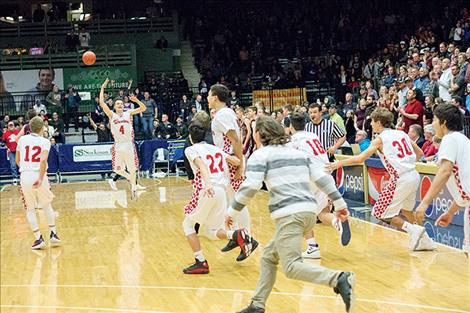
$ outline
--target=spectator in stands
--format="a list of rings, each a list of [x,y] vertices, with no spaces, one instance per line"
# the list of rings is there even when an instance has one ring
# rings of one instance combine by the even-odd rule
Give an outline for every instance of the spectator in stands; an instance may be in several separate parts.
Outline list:
[[[400,108],[399,112],[402,116],[404,125],[404,132],[408,133],[410,126],[414,124],[417,124],[423,127],[423,120],[424,110],[423,106],[416,98],[416,90],[409,90],[407,96],[407,104],[405,108]]]
[[[56,143],[65,143],[64,126],[63,120],[60,118],[57,112],[56,112],[52,114],[52,120],[49,121],[49,125],[53,127],[54,128],[54,132],[52,136],[54,139]]]
[[[97,142],[109,142],[113,141],[112,135],[110,129],[106,126],[104,122],[101,122],[97,125],[93,120],[91,117],[91,114],[88,114],[90,125],[96,132],[97,134]]]
[[[465,96],[465,98],[466,108],[467,112],[470,112],[470,82],[468,83],[467,84]],[[470,69],[467,70],[470,72]]]
[[[463,99],[461,97],[457,96],[453,96],[450,102],[453,105],[459,108],[460,111],[465,115],[467,113],[465,109],[466,109],[463,104]]]
[[[356,110],[357,105],[353,100],[353,94],[351,93],[346,93],[345,98],[345,102],[342,109],[343,111],[343,115],[345,116],[348,111],[352,110],[352,111]]]
[[[89,46],[89,41],[90,43],[91,38],[90,34],[82,27],[78,35],[79,40],[81,49],[86,50],[88,50]]]
[[[401,108],[405,106],[406,104],[406,97],[409,89],[407,85],[407,82],[412,81],[410,77],[401,77],[398,81],[398,89],[399,89],[397,93],[398,101],[398,107]]]
[[[153,128],[153,122],[156,117],[158,117],[158,110],[157,105],[154,99],[150,98],[150,94],[149,91],[145,91],[144,94],[144,99],[141,101],[146,105],[146,109],[147,110],[142,113],[142,122],[144,135],[145,139],[150,139],[152,138]]]
[[[346,112],[346,119],[345,123],[346,133],[347,142],[351,144],[355,142],[355,137],[357,130],[357,128],[355,120],[356,118],[354,114],[354,111],[350,110]]]
[[[197,110],[195,106],[191,106],[191,110],[190,112],[186,118],[187,122],[190,123],[193,119],[197,112]]]
[[[202,96],[199,94],[198,94],[193,101],[192,106],[194,106],[195,107],[197,112],[198,112],[204,109],[203,107]]]
[[[342,131],[346,134],[346,129],[343,118],[337,113],[337,109],[336,104],[331,104],[329,108],[329,119],[337,124]]]
[[[366,118],[366,115],[365,115],[367,103],[365,99],[360,99],[359,104],[359,106],[355,112],[356,120],[356,125],[358,129],[363,130],[364,122]]]
[[[187,95],[185,94],[183,94],[181,99],[179,103],[179,110],[180,114],[184,119],[190,113],[191,103],[188,99]]]
[[[438,81],[437,82],[439,86],[439,97],[443,99],[445,101],[450,101],[451,97],[450,93],[449,91],[452,77],[452,73],[450,59],[448,58],[444,58],[441,63],[442,71]]]
[[[11,93],[6,90],[5,81],[4,81],[2,72],[0,70],[0,107],[1,107],[6,110],[13,108],[15,108],[15,102],[14,98],[11,94]]]
[[[186,124],[185,124],[182,116],[178,116],[176,120],[175,128],[176,130],[176,137],[179,139],[183,139],[187,138],[189,133]]]
[[[367,96],[372,96],[374,100],[376,100],[378,99],[378,95],[377,91],[373,88],[373,84],[372,81],[368,80],[367,80],[365,84],[365,85],[367,92]]]
[[[241,101],[240,100],[237,96],[236,91],[232,90],[231,93],[231,97],[228,103],[229,107],[232,107],[230,108],[235,109],[235,107],[241,105]]]
[[[39,116],[40,111],[41,112],[44,112],[44,114],[47,114],[47,109],[45,105],[41,102],[42,101],[38,99],[35,101],[35,105],[34,103],[33,108]]]
[[[409,129],[408,134],[411,140],[414,141],[421,149],[425,141],[425,140],[423,136],[423,129],[420,125],[414,124],[412,125],[410,125]]]
[[[289,134],[290,121],[290,117],[292,113],[293,109],[291,104],[287,104],[282,107],[282,112],[283,118],[281,123],[283,126],[287,134]]]
[[[438,81],[439,77],[439,73],[437,69],[433,70],[432,70],[429,75],[430,77],[430,82],[428,88],[427,96],[431,96],[431,97],[435,98],[439,97],[439,86]]]
[[[44,137],[48,139],[49,140],[51,139],[54,133],[54,129],[53,127],[49,125],[48,119],[44,119],[44,123],[45,127]]]
[[[76,49],[80,42],[77,34],[76,34],[74,29],[72,28],[67,34],[66,36],[65,43],[68,51],[73,52],[71,51],[76,51]]]
[[[430,81],[428,77],[428,71],[425,67],[421,67],[419,70],[419,76],[416,81],[415,84],[416,88],[420,89],[423,94],[423,95],[425,98],[428,94],[429,85]]]
[[[359,130],[356,132],[355,141],[358,145],[359,143],[360,150],[361,152],[367,149],[368,148],[370,144],[370,140],[366,131],[362,130]]]
[[[15,125],[13,121],[9,121],[7,125],[7,130],[3,133],[2,137],[2,141],[4,141],[6,145],[7,149],[7,157],[9,161],[10,165],[10,170],[13,177],[14,185],[18,184],[17,183],[18,175],[18,170],[16,162],[16,153],[17,145],[16,138],[19,132],[19,130],[15,128]]]
[[[37,6],[33,13],[33,22],[38,23],[43,22],[45,18],[45,11],[42,9],[41,4],[37,4]]]
[[[165,135],[164,138],[169,139],[175,139],[177,131],[174,125],[170,122],[169,123],[169,118],[167,114],[162,114],[162,119],[160,124],[159,125],[160,129],[160,133]]]
[[[79,118],[78,111],[80,104],[81,99],[79,95],[77,90],[72,86],[69,86],[68,90],[64,97],[65,97],[66,104],[65,125],[65,129],[67,133],[69,129],[70,120],[73,119],[74,123],[75,131],[78,132],[79,130]]]
[[[50,114],[54,114],[52,113],[57,112],[61,117],[63,113],[62,99],[62,95],[59,90],[59,86],[58,85],[54,85],[51,92],[47,95],[46,100],[47,108],[47,112]]]
[[[165,36],[162,35],[157,41],[155,45],[155,48],[159,49],[165,52],[168,47],[168,42],[165,37]]]
[[[435,130],[431,124],[424,126],[424,142],[421,148],[422,148],[423,154],[424,154],[423,159],[433,156],[437,153],[437,150],[433,143],[432,139],[435,134]]]
[[[3,129],[6,129],[9,121],[10,121],[10,117],[7,113],[1,121],[0,119],[0,131],[3,131]]]
[[[451,71],[452,75],[450,85],[449,91],[452,97],[453,96],[459,96],[464,93],[463,92],[463,86],[464,80],[462,79],[461,78],[459,74],[460,72],[458,65],[452,65],[451,67]]]
[[[386,76],[385,77],[383,81],[383,85],[388,88],[390,88],[393,84],[396,78],[395,67],[391,66],[389,66],[387,70],[388,75]]]

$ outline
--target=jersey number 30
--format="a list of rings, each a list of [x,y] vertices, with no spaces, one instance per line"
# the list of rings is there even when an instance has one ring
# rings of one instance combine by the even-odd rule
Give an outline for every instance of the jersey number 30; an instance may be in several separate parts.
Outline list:
[[[26,146],[25,149],[26,151],[24,161],[29,162],[40,162],[41,147],[39,146],[34,146],[31,148],[30,146]],[[34,151],[33,152],[33,153],[30,161],[30,150]]]
[[[403,138],[401,139],[401,143],[398,141],[394,141],[393,140],[392,145],[398,149],[397,157],[400,158],[404,158],[406,153],[406,155],[412,155],[413,152],[412,152],[407,143],[405,138]]]
[[[223,162],[223,157],[221,153],[217,153],[213,156],[212,155],[208,155],[207,154],[206,159],[210,161],[210,165],[209,168],[211,173],[215,173],[222,172],[224,171]],[[218,162],[218,166],[217,168],[215,164],[217,158]]]

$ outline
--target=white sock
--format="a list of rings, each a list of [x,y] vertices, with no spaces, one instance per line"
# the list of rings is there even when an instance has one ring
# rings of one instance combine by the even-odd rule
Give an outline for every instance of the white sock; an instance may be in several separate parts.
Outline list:
[[[37,239],[38,241],[41,236],[41,231],[40,233],[39,229],[35,229],[37,230],[33,231],[33,233],[35,237],[36,241]]]
[[[318,246],[317,242],[316,242],[315,238],[310,238],[306,240],[306,241],[309,246]]]
[[[54,234],[56,233],[55,222],[55,213],[51,205],[50,204],[46,204],[44,207],[44,211],[48,222],[49,228]]]
[[[226,234],[228,238],[228,239],[232,239],[233,237],[234,231],[232,230],[228,230]]]
[[[249,234],[251,229],[250,223],[251,225],[249,212],[247,207],[244,207],[240,213],[238,220],[238,225],[239,223],[240,228],[246,228]]]
[[[204,262],[205,260],[202,250],[196,252],[194,252],[194,255],[197,260],[201,262]]]
[[[26,212],[26,216],[29,224],[33,232],[39,232],[39,227],[38,225],[36,213],[34,209],[27,209]],[[39,239],[39,238],[40,237],[36,238]]]
[[[411,230],[413,226],[414,225],[406,221],[405,220],[402,226],[402,228],[405,232],[409,233],[410,229]]]

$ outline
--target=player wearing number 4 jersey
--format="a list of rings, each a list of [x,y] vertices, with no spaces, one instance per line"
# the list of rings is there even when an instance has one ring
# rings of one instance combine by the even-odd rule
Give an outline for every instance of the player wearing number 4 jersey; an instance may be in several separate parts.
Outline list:
[[[131,101],[138,104],[138,108],[124,112],[124,105],[122,100],[116,100],[114,106],[115,112],[111,111],[104,101],[104,91],[109,82],[107,78],[103,84],[102,83],[100,94],[100,106],[108,117],[110,122],[110,128],[114,138],[115,142],[112,148],[112,164],[114,172],[124,177],[130,182],[131,190],[131,198],[136,199],[137,184],[136,181],[136,172],[138,168],[138,158],[134,142],[134,133],[131,119],[132,115],[138,114],[146,110],[146,106],[134,96],[129,97]]]
[[[296,112],[291,115],[290,120],[290,133],[292,134],[290,143],[288,145],[298,150],[304,151],[310,158],[315,167],[323,169],[329,162],[326,150],[323,147],[317,135],[311,132],[303,131],[305,127],[305,119],[303,114]],[[340,220],[330,211],[330,201],[327,195],[323,192],[314,184],[312,184],[312,190],[315,196],[317,202],[316,213],[318,218],[323,224],[333,226],[339,233],[341,244],[345,246],[350,242],[351,234],[348,219]],[[301,255],[305,258],[316,259],[320,258],[320,252],[319,247],[315,240],[313,230],[306,234],[307,244],[307,250]]]
[[[48,223],[50,231],[50,236],[49,238],[51,247],[62,243],[57,234],[55,224],[55,213],[52,208],[51,203],[53,198],[48,179],[46,175],[48,154],[51,146],[50,142],[42,136],[44,125],[42,118],[38,117],[33,117],[29,124],[31,133],[20,138],[18,145],[16,156],[16,163],[18,164],[20,172],[20,188],[21,196],[28,221],[35,237],[35,241],[32,246],[32,249],[41,249],[46,246],[45,242],[40,232],[35,209],[40,207],[44,210]]]
[[[219,148],[213,145],[208,144],[204,141],[206,136],[206,130],[200,126],[192,124],[189,129],[189,138],[192,145],[184,150],[194,174],[193,182],[194,192],[189,203],[184,208],[185,218],[183,222],[183,226],[184,232],[193,251],[195,258],[195,263],[182,271],[186,274],[205,274],[209,273],[209,266],[202,252],[200,243],[195,230],[196,223],[205,229],[204,234],[210,239],[233,239],[242,250],[236,261],[241,261],[248,257],[257,246],[257,242],[251,238],[245,229],[232,230],[226,231],[224,225],[224,220],[227,206],[226,195],[226,189],[229,181],[227,161],[234,166],[238,166],[241,162],[238,158],[228,155]]]
[[[328,169],[333,170],[340,167],[364,162],[368,158],[377,152],[390,176],[389,183],[382,191],[378,199],[373,208],[372,214],[378,219],[386,223],[403,230],[409,234],[410,242],[409,247],[411,251],[432,250],[436,249],[436,244],[430,239],[425,230],[421,225],[415,224],[415,218],[413,212],[416,200],[416,195],[420,181],[420,177],[415,167],[415,163],[423,154],[420,148],[402,131],[394,130],[390,129],[393,121],[393,114],[385,108],[377,108],[371,115],[373,131],[379,135],[372,141],[369,147],[359,155],[337,162],[331,164]],[[406,222],[400,215],[400,213],[408,220]]]

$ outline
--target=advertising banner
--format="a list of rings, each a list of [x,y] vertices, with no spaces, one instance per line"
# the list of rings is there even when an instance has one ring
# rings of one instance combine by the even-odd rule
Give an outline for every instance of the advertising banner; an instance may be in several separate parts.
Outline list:
[[[64,87],[64,82],[63,69],[59,68],[60,69],[49,69],[27,70],[2,71],[2,74],[5,86],[7,92],[14,93],[37,92],[47,92],[51,91],[54,84],[58,85],[62,91]]]
[[[336,180],[338,189],[345,199],[352,200],[358,202],[364,202],[364,185],[363,168],[362,164],[357,166],[348,166],[340,168],[336,172]]]
[[[307,99],[306,94],[306,88],[292,88],[290,89],[285,89],[263,90],[257,90],[253,91],[253,103],[262,102],[268,107],[272,97],[273,102],[274,110],[280,109],[284,104],[300,105],[303,98],[304,102]]]
[[[118,89],[127,88],[129,79],[132,79],[135,83],[137,80],[137,71],[135,66],[123,66],[119,67],[93,67],[71,68],[64,68],[64,82],[66,86],[71,85],[80,92],[81,91],[86,91],[95,90],[98,92],[106,78],[109,78],[111,82],[108,86],[108,88]]]
[[[73,161],[76,162],[104,161],[110,161],[112,158],[111,149],[113,144],[107,144],[105,145],[91,145],[77,146],[73,146],[72,150],[73,154]]]

